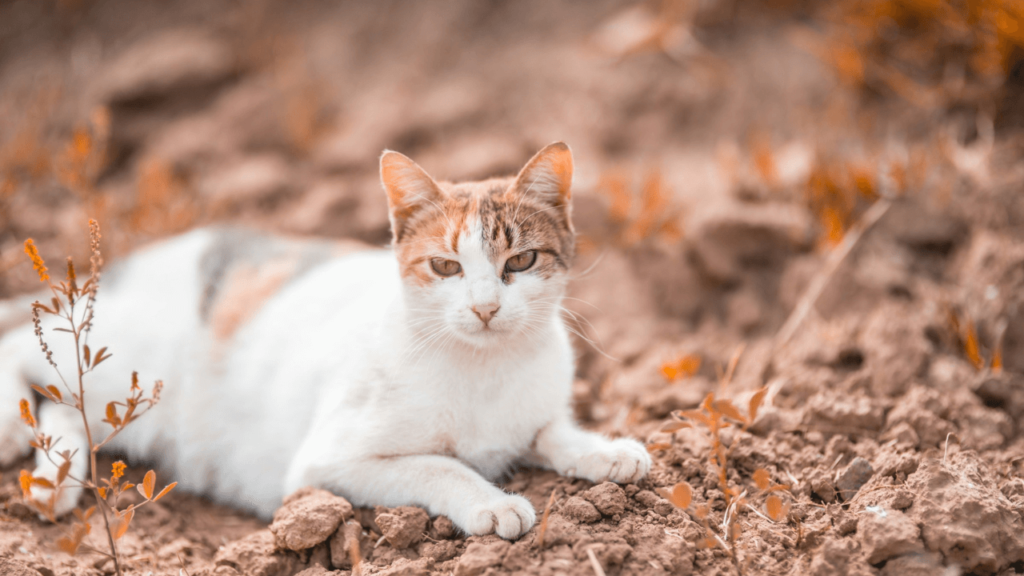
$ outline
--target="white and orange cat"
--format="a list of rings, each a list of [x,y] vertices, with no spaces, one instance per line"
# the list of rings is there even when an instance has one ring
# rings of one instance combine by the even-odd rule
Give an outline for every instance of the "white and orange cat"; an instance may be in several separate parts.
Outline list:
[[[519,463],[595,481],[636,482],[648,472],[651,462],[642,444],[630,439],[613,440],[577,427],[570,406],[575,357],[559,310],[575,248],[570,203],[573,166],[569,147],[556,142],[535,155],[517,177],[456,184],[435,181],[408,157],[387,150],[381,158],[381,178],[388,197],[393,234],[392,249],[353,248],[352,244],[275,238],[231,229],[200,229],[144,249],[104,273],[91,341],[114,352],[88,379],[88,410],[99,415],[108,401],[125,398],[130,372],[167,382],[161,404],[122,433],[110,447],[133,458],[155,461],[186,489],[269,517],[289,492],[310,485],[328,489],[359,505],[420,505],[433,514],[445,514],[466,533],[516,538],[535,525],[535,510],[526,498],[504,492],[492,483]],[[28,450],[28,429],[18,419],[17,400],[29,396],[29,383],[50,384],[56,379],[28,323],[6,333],[0,341],[0,463],[8,464]],[[66,448],[79,449],[74,465],[80,474],[85,468],[84,430],[77,414],[48,402],[40,402],[40,426]],[[59,513],[76,506],[81,491],[67,488],[58,498]],[[62,357],[58,333],[51,339],[58,365],[73,366],[74,360]],[[36,475],[54,476],[53,465],[39,455]],[[107,424],[96,421],[96,435],[110,430]]]

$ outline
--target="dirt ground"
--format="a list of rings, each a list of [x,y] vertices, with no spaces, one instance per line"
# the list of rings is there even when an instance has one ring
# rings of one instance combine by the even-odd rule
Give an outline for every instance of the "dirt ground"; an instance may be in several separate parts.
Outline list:
[[[515,542],[458,534],[449,521],[412,508],[357,510],[328,493],[302,493],[284,505],[272,525],[179,490],[141,511],[121,545],[129,574],[254,575],[350,573],[357,542],[362,574],[412,575],[555,574],[931,575],[1024,573],[1024,312],[1024,32],[1024,14],[1016,2],[987,2],[993,18],[959,28],[927,11],[946,2],[546,2],[326,2],[98,0],[20,1],[0,3],[0,297],[11,297],[39,286],[21,243],[32,236],[45,257],[87,259],[87,217],[102,222],[108,255],[208,222],[236,222],[277,232],[388,242],[388,220],[375,162],[385,147],[404,152],[438,177],[457,181],[515,172],[539,147],[560,139],[572,146],[576,163],[574,210],[581,254],[570,290],[568,323],[579,333],[575,412],[589,428],[645,440],[656,464],[638,485],[591,484],[532,469],[516,470],[504,487],[526,495],[546,521]],[[97,555],[67,556],[53,546],[64,528],[40,521],[23,501],[17,479],[28,458],[0,476],[0,573],[27,576],[110,574],[113,565]],[[692,487],[692,503],[681,509],[663,496],[681,481]],[[694,411],[700,408],[733,424],[713,435]],[[754,422],[742,423],[757,390],[765,395]],[[703,403],[710,392],[740,408]],[[662,430],[683,419],[693,426]]]

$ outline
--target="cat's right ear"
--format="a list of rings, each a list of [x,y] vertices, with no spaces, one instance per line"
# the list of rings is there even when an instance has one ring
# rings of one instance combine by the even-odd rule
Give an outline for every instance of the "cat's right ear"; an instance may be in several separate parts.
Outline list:
[[[395,241],[400,241],[406,229],[406,225],[410,218],[420,210],[433,207],[439,209],[443,198],[443,193],[435,181],[416,163],[401,153],[386,149],[380,160],[381,180],[387,195],[392,229]]]

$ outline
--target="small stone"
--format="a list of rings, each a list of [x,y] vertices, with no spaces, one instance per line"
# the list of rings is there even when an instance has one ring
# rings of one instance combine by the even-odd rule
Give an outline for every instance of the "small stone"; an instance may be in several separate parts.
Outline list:
[[[595,522],[601,519],[601,514],[594,505],[578,496],[573,496],[566,500],[566,502],[562,505],[561,512],[570,519],[583,523],[590,523]]]
[[[214,558],[214,565],[230,567],[247,576],[275,576],[279,574],[294,573],[298,565],[298,558],[292,553],[280,553],[275,544],[275,535],[269,530],[260,530],[240,540],[228,544],[220,548]]]
[[[836,491],[833,483],[827,472],[816,469],[812,474],[810,478],[810,483],[813,493],[819,497],[824,503],[833,503],[836,497]]]
[[[399,557],[394,563],[383,570],[376,573],[376,576],[428,576],[434,561],[430,558],[421,558],[414,560],[407,560]]]
[[[352,515],[352,507],[347,500],[322,489],[304,488],[286,498],[282,507],[275,513],[273,521],[269,528],[274,535],[276,544],[281,548],[298,551],[307,549],[327,540],[335,531],[344,519]]]
[[[605,482],[591,488],[583,493],[583,497],[594,505],[599,512],[606,516],[612,516],[621,514],[625,511],[626,495],[623,489],[615,483],[609,482]]]
[[[899,510],[905,510],[911,507],[914,502],[914,495],[910,492],[901,490],[895,494],[892,504],[892,508]]]
[[[836,486],[838,492],[845,501],[849,501],[859,490],[862,486],[868,482],[874,473],[874,470],[869,462],[863,458],[857,457],[840,473],[836,481]]]
[[[636,501],[646,508],[653,508],[659,500],[664,500],[652,491],[644,490],[639,490],[633,497]]]
[[[443,515],[440,515],[433,520],[433,529],[438,539],[448,539],[455,535],[456,530],[452,521],[447,517]]]
[[[429,521],[429,516],[422,508],[405,506],[392,509],[386,513],[378,514],[375,520],[376,524],[381,528],[383,537],[396,549],[404,549],[421,541]]]
[[[500,564],[505,554],[511,546],[509,542],[499,540],[488,543],[482,543],[478,542],[470,544],[459,560],[454,572],[454,576],[477,576],[485,572],[489,568]]]
[[[901,555],[923,551],[924,547],[920,537],[920,530],[916,523],[901,512],[882,508],[870,507],[858,518],[857,532],[868,562],[873,565]]]
[[[295,576],[329,576],[330,573],[327,569],[320,565],[314,565],[296,574]]]

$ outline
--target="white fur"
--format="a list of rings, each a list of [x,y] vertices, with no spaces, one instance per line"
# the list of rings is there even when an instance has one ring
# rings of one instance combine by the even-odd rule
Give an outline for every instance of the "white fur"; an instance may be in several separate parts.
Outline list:
[[[501,266],[487,260],[479,224],[471,223],[459,239],[458,254],[440,255],[460,261],[464,273],[421,287],[402,281],[391,250],[370,250],[334,258],[283,286],[228,342],[219,342],[198,316],[202,280],[198,263],[218,237],[207,229],[192,232],[136,253],[100,289],[91,346],[108,346],[114,356],[86,378],[86,396],[94,434],[103,437],[110,427],[99,421],[105,403],[126,397],[132,370],[138,370],[143,381],[165,380],[162,404],[129,426],[110,447],[131,457],[158,462],[165,474],[158,483],[179,480],[181,487],[269,517],[285,495],[308,484],[329,489],[360,505],[421,505],[432,514],[445,514],[467,533],[518,537],[535,523],[535,512],[527,499],[503,492],[491,482],[521,462],[596,481],[634,482],[646,474],[651,462],[643,447],[633,440],[611,440],[578,428],[571,419],[570,391],[574,373],[573,351],[558,312],[564,281],[522,273],[507,286],[500,280]],[[24,325],[0,339],[0,437],[0,461],[7,463],[27,449],[25,429],[17,423],[17,401],[29,395],[27,383],[60,384],[39,350],[31,325]],[[84,436],[79,417],[43,400],[40,425],[66,448],[80,449],[72,474],[84,474]],[[47,330],[47,338],[67,379],[72,366],[66,334]],[[471,311],[474,305],[498,304],[500,308],[488,327]],[[76,505],[80,491],[69,489],[58,500],[59,513]],[[53,476],[53,466],[39,455],[37,474]]]

